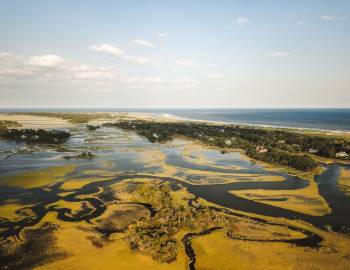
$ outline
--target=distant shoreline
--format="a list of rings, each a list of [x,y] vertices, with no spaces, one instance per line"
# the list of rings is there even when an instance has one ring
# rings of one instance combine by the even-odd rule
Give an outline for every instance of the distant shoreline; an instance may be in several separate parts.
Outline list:
[[[327,133],[341,135],[341,134],[348,135],[350,134],[350,130],[340,129],[329,129],[306,127],[300,127],[284,125],[279,125],[256,123],[233,121],[235,120],[224,120],[202,119],[195,118],[177,115],[173,113],[161,112],[155,112],[147,111],[149,112],[133,111],[114,111],[102,110],[80,111],[78,109],[71,111],[68,109],[65,111],[58,109],[46,110],[42,110],[12,109],[0,109],[0,115],[12,114],[13,117],[17,111],[22,114],[20,115],[24,115],[27,113],[55,112],[62,113],[88,113],[92,114],[97,113],[105,113],[114,115],[117,118],[122,115],[127,115],[128,117],[140,119],[148,120],[175,121],[182,121],[197,122],[226,125],[238,125],[242,126],[266,128],[279,129],[293,130],[303,132],[308,132]],[[4,117],[0,117],[0,119],[6,119]]]
[[[303,127],[286,126],[276,125],[258,124],[250,123],[245,123],[229,121],[225,121],[207,120],[198,119],[182,117],[171,114],[168,114],[164,113],[166,114],[161,114],[163,117],[168,118],[172,120],[178,120],[195,122],[212,123],[228,125],[236,125],[254,127],[254,126],[264,128],[285,129],[292,130],[307,131],[324,132],[339,133],[343,133],[350,134],[350,131],[346,130],[342,130],[322,129]],[[158,113],[154,113],[155,115]],[[153,113],[148,113],[151,114]]]

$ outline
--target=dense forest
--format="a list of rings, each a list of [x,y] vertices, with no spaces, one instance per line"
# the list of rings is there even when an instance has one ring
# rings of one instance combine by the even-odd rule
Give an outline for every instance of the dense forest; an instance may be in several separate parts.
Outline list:
[[[29,143],[40,143],[57,144],[62,143],[68,139],[71,135],[69,132],[60,130],[52,130],[48,131],[41,129],[36,130],[32,129],[9,129],[5,127],[0,129],[0,138],[9,139],[17,141],[21,141]]]
[[[315,155],[322,157],[348,159],[348,153],[350,153],[350,142],[343,139],[332,137],[310,135],[286,130],[268,129],[234,125],[214,125],[198,123],[162,123],[146,121],[123,121],[115,123],[107,123],[103,126],[112,126],[128,130],[134,130],[140,135],[147,137],[152,142],[163,142],[171,139],[176,135],[186,136],[193,139],[197,139],[209,145],[218,146],[222,148],[238,148],[244,150],[249,157],[261,161],[274,163],[300,170],[306,171],[315,168],[318,164],[310,157],[309,153]]]

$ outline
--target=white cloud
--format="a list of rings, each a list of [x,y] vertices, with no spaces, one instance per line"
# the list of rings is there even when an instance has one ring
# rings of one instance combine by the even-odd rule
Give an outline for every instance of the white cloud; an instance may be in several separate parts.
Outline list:
[[[151,60],[145,57],[141,57],[132,55],[126,55],[122,58],[125,60],[131,63],[136,64],[143,65],[152,63],[151,62]]]
[[[106,80],[113,81],[120,81],[120,74],[116,71],[114,67],[100,67],[77,63],[56,55],[50,55],[34,56],[27,58],[18,55],[6,53],[0,53],[0,83],[11,81],[21,81],[28,80],[32,82],[39,81],[42,83],[45,82],[59,83],[72,83],[88,81],[101,82]]]
[[[45,88],[45,93],[49,93],[49,90],[55,90],[60,89],[67,94],[71,91],[73,92],[88,91],[95,93],[107,92],[112,93],[121,89],[156,89],[160,91],[164,90],[164,85],[166,85],[166,89],[183,89],[187,91],[197,86],[198,82],[196,80],[188,78],[175,78],[171,76],[168,78],[164,78],[158,75],[150,76],[142,76],[125,73],[117,69],[113,66],[98,66],[81,63],[76,62],[57,55],[54,57],[47,57],[47,55],[41,55],[28,57],[24,57],[16,54],[0,52],[0,87],[8,89],[32,89],[40,91]],[[120,58],[125,61],[131,61],[140,64],[148,63],[151,60],[140,57],[124,55]]]
[[[227,77],[226,76],[222,74],[210,74],[208,77],[212,79],[219,79]]]
[[[237,17],[236,19],[236,23],[240,25],[248,24],[249,22],[249,20],[245,17],[239,16],[241,17]]]
[[[211,68],[217,66],[214,64],[206,64],[202,67],[207,68]]]
[[[169,33],[163,32],[165,33],[159,33],[157,34],[157,38],[163,38],[169,36]]]
[[[324,20],[333,20],[336,18],[332,16],[322,16],[321,19]]]
[[[47,54],[49,55],[35,56],[30,57],[28,63],[35,66],[52,67],[58,66],[63,64],[66,63],[66,60],[62,57],[55,55]]]
[[[139,46],[149,48],[154,48],[155,46],[154,44],[148,41],[142,40],[133,40],[130,44],[130,46]]]
[[[92,50],[98,52],[107,53],[115,56],[122,57],[119,59],[126,61],[130,63],[141,65],[150,64],[156,64],[151,59],[144,57],[126,54],[124,51],[109,44],[101,44],[99,45],[94,45],[89,48]],[[145,41],[141,42],[137,42],[137,44],[144,44],[140,46],[148,46],[148,43]],[[147,43],[142,43],[145,42]]]
[[[301,26],[305,25],[305,22],[303,21],[299,21],[295,24],[298,26]]]
[[[14,79],[18,76],[23,77],[29,76],[33,73],[31,72],[32,67],[29,67],[28,63],[24,60],[22,56],[11,53],[3,52],[1,53],[0,54],[0,82]]]
[[[343,16],[339,17],[333,16],[323,15],[325,16],[321,16],[321,20],[328,21],[344,20],[346,20],[346,17]]]
[[[0,52],[0,60],[3,59],[7,59],[12,58],[10,59],[20,57],[19,55],[16,55],[12,53],[4,52]]]
[[[174,60],[173,63],[178,66],[187,67],[196,68],[200,67],[198,66],[200,65],[195,62],[190,60]]]
[[[291,53],[286,51],[275,51],[277,52],[273,52],[269,54],[270,57],[277,58],[283,58],[287,57],[291,55]]]
[[[194,88],[198,85],[198,81],[194,80],[195,79],[185,78],[181,78],[179,79],[175,79],[169,83],[176,87],[176,89],[185,89],[189,90]]]
[[[152,77],[153,76],[149,77],[145,76],[147,77],[129,77],[128,79],[128,83],[159,83],[164,83],[165,81],[161,78],[156,76]]]
[[[175,82],[188,83],[196,83],[197,81],[193,79],[187,78],[183,78],[175,80]]]
[[[215,64],[210,64],[212,63],[206,64],[200,64],[194,61],[185,59],[176,59],[178,60],[173,60],[173,62],[169,64],[169,66],[175,68],[175,70],[178,68],[193,68],[204,69],[211,68],[215,66]]]
[[[116,73],[113,67],[105,68],[107,67],[97,67],[89,65],[77,65],[79,66],[72,67],[72,72],[74,75],[76,79],[83,80],[87,79],[88,80],[103,80],[112,79],[115,77]]]
[[[1,52],[0,55],[0,59],[8,57],[12,55],[11,53],[3,52]]]
[[[114,45],[106,44],[101,44],[97,45],[93,45],[89,48],[92,50],[98,52],[107,53],[112,55],[119,56],[124,54],[124,51],[118,48],[113,46]]]
[[[4,52],[0,52],[0,66],[2,63],[6,63],[9,66],[14,63],[18,62],[22,57],[21,55],[17,55],[12,53]]]
[[[130,88],[145,89],[149,89],[149,87],[152,87],[152,89],[159,89],[163,90],[164,89],[164,85],[166,85],[167,89],[177,89],[175,90],[184,89],[190,89],[196,86],[198,82],[195,80],[188,78],[181,78],[165,79],[158,76],[131,76],[127,78],[126,83]]]

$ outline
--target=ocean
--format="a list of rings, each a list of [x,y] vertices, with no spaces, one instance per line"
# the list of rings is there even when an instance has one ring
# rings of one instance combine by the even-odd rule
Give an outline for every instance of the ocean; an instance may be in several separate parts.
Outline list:
[[[128,109],[108,108],[95,108],[91,109],[85,108],[70,109],[58,108],[53,109],[0,109],[0,112],[40,112],[38,111],[53,112],[55,111],[64,112],[130,112],[145,113],[168,114],[183,118],[199,120],[216,121],[231,123],[242,124],[265,126],[282,127],[338,131],[350,131],[350,109],[148,109],[132,108]]]

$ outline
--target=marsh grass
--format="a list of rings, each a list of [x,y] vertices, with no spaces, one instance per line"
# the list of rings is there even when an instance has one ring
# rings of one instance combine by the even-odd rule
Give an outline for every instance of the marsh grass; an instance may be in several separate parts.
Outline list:
[[[71,123],[77,124],[78,123],[87,123],[94,120],[103,118],[104,119],[109,119],[113,117],[110,114],[106,113],[75,113],[45,112],[31,112],[33,113],[27,112],[29,113],[13,113],[11,114],[20,115],[27,115],[38,116],[51,117],[60,118],[66,120],[67,120]]]
[[[350,196],[350,169],[346,168],[342,168],[340,174],[338,182],[341,191],[343,191],[346,195]]]
[[[19,242],[15,245],[11,245],[4,243],[1,244],[0,249],[0,269],[12,270],[31,269],[42,264],[65,258],[69,255],[56,247],[56,241],[57,239],[54,233],[58,228],[57,226],[51,223],[44,223],[41,227],[33,229],[28,229],[23,232],[24,242]]]

